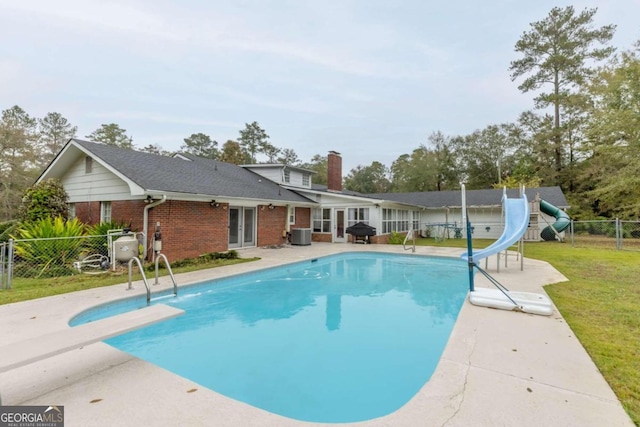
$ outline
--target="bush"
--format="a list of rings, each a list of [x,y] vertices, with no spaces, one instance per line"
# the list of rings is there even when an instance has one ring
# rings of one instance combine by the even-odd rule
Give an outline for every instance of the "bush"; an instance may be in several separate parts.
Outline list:
[[[182,267],[186,266],[202,264],[217,260],[233,260],[239,258],[238,252],[234,250],[230,250],[226,252],[214,252],[201,255],[197,258],[188,258],[171,262],[172,268]],[[150,262],[145,268],[145,270],[150,271],[155,271],[155,264]],[[165,268],[164,263],[160,263],[158,268]]]
[[[38,221],[47,218],[53,218],[62,217],[65,221],[68,217],[68,196],[61,182],[55,179],[48,179],[34,185],[26,190],[23,196],[19,212],[20,218],[24,221],[29,222]]]
[[[4,243],[8,241],[11,237],[11,235],[16,233],[20,222],[16,220],[6,221],[7,222],[0,223],[0,243]]]
[[[128,229],[130,225],[124,222],[111,221],[109,222],[103,222],[86,228],[86,234],[92,236],[106,236],[109,230]],[[96,239],[87,240],[87,251],[90,253],[98,253],[102,255],[108,256],[109,252],[107,237],[102,240],[97,240]]]
[[[405,235],[399,233],[394,231],[395,232],[392,232],[387,242],[389,244],[403,244],[405,237]]]
[[[84,239],[77,237],[83,235],[85,225],[76,219],[65,221],[61,216],[53,220],[49,218],[31,222],[24,223],[17,230],[17,236],[13,239],[25,239],[25,241],[17,242],[15,248],[15,252],[22,265],[17,271],[22,271],[30,277],[50,277],[65,272],[71,271],[67,266],[77,259],[83,247]]]
[[[109,230],[113,230],[129,228],[129,224],[123,222],[111,221],[109,222],[102,222],[98,224],[91,226],[87,226],[86,233],[89,235],[93,235],[98,236],[107,235]]]

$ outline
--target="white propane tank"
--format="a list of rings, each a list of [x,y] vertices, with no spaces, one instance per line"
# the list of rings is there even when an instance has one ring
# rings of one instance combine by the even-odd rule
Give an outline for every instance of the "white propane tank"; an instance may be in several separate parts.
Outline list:
[[[114,250],[115,260],[123,262],[127,262],[138,255],[138,241],[134,234],[129,234],[118,238],[114,243]]]

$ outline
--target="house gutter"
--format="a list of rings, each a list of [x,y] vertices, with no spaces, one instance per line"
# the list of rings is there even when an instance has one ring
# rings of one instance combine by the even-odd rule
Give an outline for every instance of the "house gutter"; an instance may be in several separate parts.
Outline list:
[[[143,220],[143,233],[144,237],[143,246],[143,254],[146,259],[147,253],[148,241],[147,237],[148,229],[149,229],[148,224],[148,213],[149,209],[150,209],[166,202],[167,197],[163,194],[161,199],[149,204],[144,207]]]

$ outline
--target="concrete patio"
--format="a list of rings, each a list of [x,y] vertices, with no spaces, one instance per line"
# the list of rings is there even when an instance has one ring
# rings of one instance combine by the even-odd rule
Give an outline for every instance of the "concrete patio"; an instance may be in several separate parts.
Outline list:
[[[441,360],[432,377],[412,400],[396,412],[381,418],[353,424],[363,426],[581,426],[634,426],[618,400],[558,311],[548,317],[477,307],[465,302]],[[211,426],[291,426],[314,425],[282,417],[228,398],[172,373],[99,342],[0,374],[0,391],[4,405],[65,405],[65,426],[174,426],[178,425]],[[145,289],[143,283],[134,283],[134,291],[125,291],[126,284],[118,285],[0,306],[0,347],[69,328],[68,322],[74,315],[92,306],[136,295],[144,299]],[[180,287],[205,280],[346,251],[381,251],[412,254],[397,245],[314,244],[310,246],[289,246],[281,248],[253,248],[240,251],[242,257],[261,257],[260,261],[175,276]],[[547,263],[525,258],[523,272],[513,257],[508,268],[503,265],[496,274],[496,259],[490,259],[488,271],[512,290],[544,293],[543,285],[567,280]],[[459,256],[461,249],[417,247],[416,255]],[[172,288],[166,276],[153,291]],[[487,280],[477,275],[476,286],[490,287]]]

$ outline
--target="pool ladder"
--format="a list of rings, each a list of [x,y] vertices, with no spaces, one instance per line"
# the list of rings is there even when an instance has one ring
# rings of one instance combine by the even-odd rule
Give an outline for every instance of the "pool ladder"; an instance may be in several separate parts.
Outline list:
[[[128,261],[128,285],[127,290],[131,290],[134,289],[132,285],[132,267],[134,262],[136,263],[142,276],[143,282],[145,286],[146,290],[146,299],[147,305],[150,305],[151,295],[150,287],[148,282],[141,262],[137,256]],[[154,285],[158,285],[158,274],[159,260],[163,259],[167,268],[173,284],[173,290],[174,296],[177,296],[177,283],[176,281],[170,265],[165,255],[163,254],[158,254],[155,261],[155,280]]]
[[[403,242],[403,246],[404,250],[408,250],[411,249],[414,254],[416,249],[415,240],[415,232],[413,228],[411,228],[407,233]],[[407,242],[411,237],[412,241],[412,247],[407,248]]]

